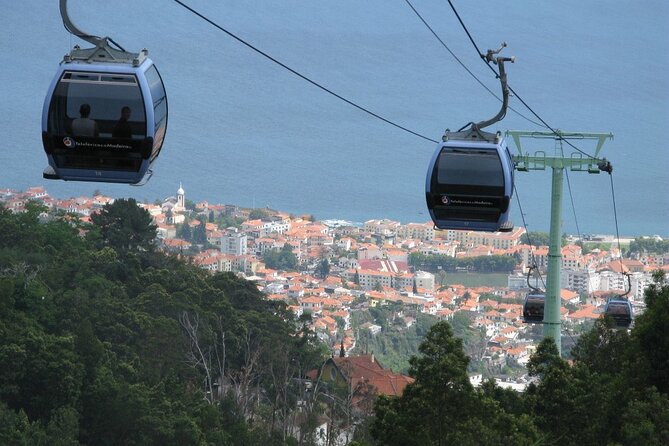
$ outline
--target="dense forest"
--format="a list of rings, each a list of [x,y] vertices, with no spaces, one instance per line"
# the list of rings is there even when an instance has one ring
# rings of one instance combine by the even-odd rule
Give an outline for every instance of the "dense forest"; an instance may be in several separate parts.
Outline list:
[[[0,444],[61,445],[81,444],[112,445],[220,444],[225,445],[286,444],[291,426],[310,422],[298,419],[285,408],[296,405],[289,392],[295,378],[320,365],[325,355],[313,333],[307,332],[282,305],[267,302],[253,284],[229,274],[211,275],[182,260],[154,250],[156,231],[147,212],[137,207],[134,200],[117,200],[86,224],[66,214],[44,220],[45,209],[31,202],[26,213],[15,215],[0,207],[0,362]]]
[[[254,285],[229,273],[210,274],[177,257],[156,251],[156,229],[147,213],[130,200],[117,200],[85,223],[67,214],[51,215],[41,206],[29,202],[26,213],[14,214],[0,206],[0,359],[0,445],[154,445],[321,445],[314,430],[324,415],[343,414],[318,398],[325,390],[304,391],[306,371],[319,367],[328,355],[302,320],[296,320],[283,304],[266,301]],[[424,324],[421,318],[415,328],[425,332],[417,354],[409,360],[409,373],[416,379],[399,398],[378,397],[372,414],[345,419],[359,426],[353,444],[359,445],[525,445],[669,445],[669,288],[660,273],[646,295],[647,308],[630,332],[613,330],[606,319],[596,323],[594,328],[580,337],[569,363],[560,358],[551,341],[542,342],[528,367],[536,381],[522,394],[504,390],[490,382],[473,389],[466,373],[471,364],[462,342],[448,323]]]

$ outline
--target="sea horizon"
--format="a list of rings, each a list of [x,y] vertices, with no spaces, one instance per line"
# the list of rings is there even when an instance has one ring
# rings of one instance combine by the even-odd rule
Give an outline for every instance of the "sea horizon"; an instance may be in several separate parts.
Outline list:
[[[294,214],[308,212],[320,219],[340,218],[359,222],[383,216],[399,222],[424,222],[430,220],[425,201],[425,176],[436,144],[374,118],[294,75],[172,2],[157,10],[152,2],[70,1],[70,18],[88,33],[109,36],[128,50],[148,49],[165,82],[170,112],[166,140],[150,181],[140,188],[114,184],[49,181],[41,178],[47,163],[41,140],[41,115],[47,89],[63,56],[75,45],[89,45],[65,32],[56,1],[27,0],[9,5],[0,19],[0,56],[11,62],[0,74],[3,95],[0,110],[4,147],[0,154],[0,173],[8,187],[21,189],[40,184],[57,196],[75,196],[99,189],[108,196],[151,201],[182,182],[190,194],[203,200],[235,203],[243,207],[274,207]],[[668,2],[656,0],[645,2],[509,2],[502,9],[496,1],[458,3],[459,13],[482,51],[507,43],[502,55],[517,57],[506,69],[510,85],[521,97],[512,96],[506,117],[487,130],[547,130],[525,119],[537,120],[520,102],[521,98],[556,130],[612,133],[614,138],[604,143],[600,156],[612,161],[613,175],[567,171],[563,187],[562,228],[567,233],[616,233],[616,221],[620,234],[669,234],[669,202],[665,129],[669,126],[669,63]],[[367,1],[305,2],[295,0],[254,2],[189,0],[188,4],[239,37],[321,85],[387,119],[438,142],[445,131],[495,116],[500,103],[458,64],[404,2]],[[414,5],[450,49],[488,89],[499,96],[500,84],[480,59],[446,1],[420,0]],[[547,171],[516,172],[516,189],[511,206],[511,219],[517,227],[525,221],[530,232],[550,230],[551,172]],[[532,142],[529,150],[571,156],[575,149],[548,140]],[[591,154],[596,147],[575,140],[579,149]]]

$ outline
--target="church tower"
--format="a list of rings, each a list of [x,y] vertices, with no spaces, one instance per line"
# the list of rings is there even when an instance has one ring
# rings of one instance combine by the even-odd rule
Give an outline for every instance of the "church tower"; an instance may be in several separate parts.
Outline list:
[[[178,188],[176,199],[177,197],[177,202],[175,207],[180,210],[185,210],[185,192],[182,186],[181,181],[180,183],[179,190]]]

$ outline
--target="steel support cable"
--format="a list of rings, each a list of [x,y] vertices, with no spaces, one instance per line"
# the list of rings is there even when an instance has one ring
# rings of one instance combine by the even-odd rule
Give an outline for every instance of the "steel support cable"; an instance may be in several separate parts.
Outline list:
[[[584,244],[580,230],[576,211],[569,177],[568,170],[565,170],[569,194],[575,222],[578,238],[581,243],[583,249]],[[590,274],[590,270],[589,263],[585,265],[588,282],[586,286],[586,292],[589,296],[590,282],[591,277]]]
[[[565,141],[570,146],[580,153],[591,158],[596,159],[595,157],[582,150],[560,135],[559,132],[552,127],[531,108],[513,88],[509,85],[508,87],[510,91],[543,125],[545,127],[558,136],[559,139]],[[492,71],[499,78],[499,73],[492,67],[478,47],[453,4],[451,0],[447,0],[450,6],[475,49],[483,61]]]
[[[565,168],[565,173],[571,205],[577,232],[579,240],[581,240],[581,234],[578,221],[572,190],[570,180],[569,174],[569,170]],[[562,150],[562,146],[560,144],[560,155],[564,158],[564,154]]]
[[[239,42],[254,51],[302,79],[325,92],[358,109],[386,123],[406,132],[423,139],[434,143],[438,143],[438,141],[407,128],[379,115],[364,107],[357,104],[304,75],[251,44],[240,37],[229,31],[196,10],[179,0],[174,0],[174,2],[211,25]]]
[[[499,101],[503,103],[502,99],[489,88],[476,76],[446,44],[433,29],[416,9],[410,1],[411,0],[405,0],[405,1],[414,13],[431,33],[449,53],[467,72],[471,76],[486,90]],[[508,108],[521,117],[535,125],[542,126],[543,125],[529,118],[513,108],[509,106]]]
[[[619,228],[618,222],[616,201],[615,194],[613,179],[611,171],[609,172],[611,188],[612,199],[613,203],[614,217],[616,233],[617,244],[619,252],[619,258],[620,262],[621,274],[626,275],[628,274],[624,270],[624,266],[622,254],[622,250],[620,241]],[[629,290],[624,294],[627,295],[631,290],[631,285]],[[628,283],[629,281],[629,275],[628,278]]]
[[[531,239],[530,235],[525,218],[517,188],[514,181],[514,191],[516,195],[516,201],[518,204],[521,216],[526,233],[529,245],[530,245],[530,252],[532,263],[532,267],[539,271],[533,251],[534,246]],[[540,272],[539,272],[539,276],[541,280],[543,286],[546,290],[546,285],[544,281],[543,277]]]
[[[569,174],[567,169],[565,169],[565,171],[567,182],[568,190],[570,198],[571,205],[574,217],[574,219],[579,240],[581,240],[581,234],[578,222],[578,220],[573,197],[572,190],[570,182]]]

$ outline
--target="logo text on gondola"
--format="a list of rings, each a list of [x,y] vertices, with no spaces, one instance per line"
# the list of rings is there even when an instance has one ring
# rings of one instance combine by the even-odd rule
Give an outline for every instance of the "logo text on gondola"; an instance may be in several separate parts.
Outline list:
[[[493,203],[489,201],[475,200],[467,200],[455,199],[451,199],[448,204],[455,205],[465,205],[472,206],[470,205],[481,206],[493,206]]]
[[[80,147],[82,148],[105,149],[109,149],[126,150],[134,148],[130,145],[114,143],[105,143],[81,142],[77,142],[72,138],[66,136],[63,140],[64,146],[68,148]]]

